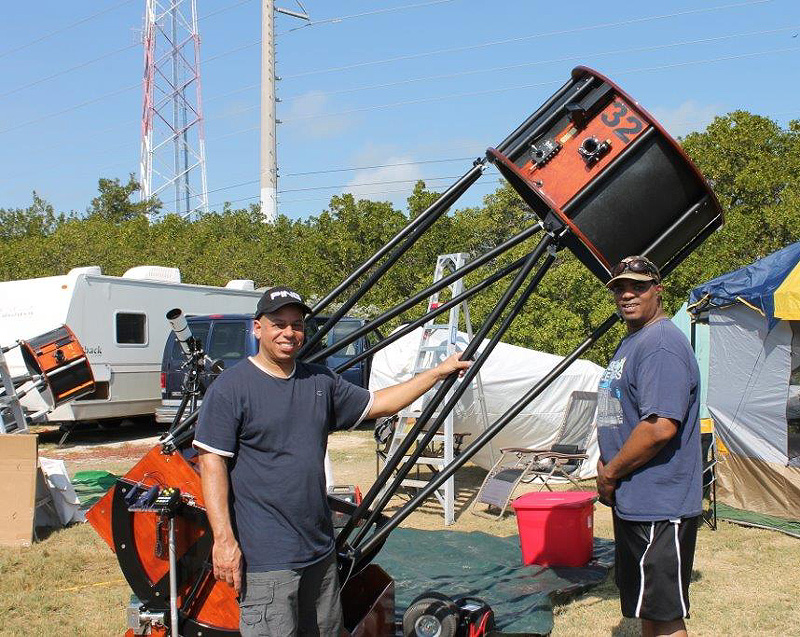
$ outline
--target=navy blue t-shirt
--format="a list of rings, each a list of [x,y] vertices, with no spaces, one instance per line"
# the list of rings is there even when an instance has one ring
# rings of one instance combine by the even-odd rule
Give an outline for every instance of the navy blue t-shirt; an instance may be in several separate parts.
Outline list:
[[[329,431],[357,425],[371,406],[371,392],[348,382],[324,366],[297,362],[294,373],[287,379],[274,377],[248,359],[222,373],[204,396],[193,443],[199,448],[231,458],[229,466],[233,508],[233,524],[249,573],[298,568],[314,563],[329,554],[334,544],[331,514],[328,506],[324,470],[324,457]]]
[[[699,422],[699,369],[687,339],[670,320],[664,319],[642,328],[623,339],[603,375],[599,385],[597,418],[598,438],[602,462],[607,463],[616,455],[639,422],[652,415],[673,419],[679,423],[678,432],[650,461],[619,480],[615,495],[615,510],[619,518],[636,521],[657,521],[699,515],[702,509],[701,492],[702,467]]]

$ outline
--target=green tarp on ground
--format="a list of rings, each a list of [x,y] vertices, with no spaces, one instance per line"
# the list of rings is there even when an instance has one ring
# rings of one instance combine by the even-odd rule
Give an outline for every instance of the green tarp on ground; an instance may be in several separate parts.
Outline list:
[[[410,529],[395,529],[374,561],[395,580],[397,619],[401,620],[404,611],[415,597],[428,590],[435,590],[452,597],[469,596],[483,598],[493,608],[498,632],[504,635],[547,635],[553,628],[553,598],[581,592],[604,581],[613,562],[614,544],[609,540],[594,538],[594,559],[584,568],[523,566],[518,537],[496,537],[481,532],[429,531]]]
[[[72,483],[79,500],[82,509],[88,508],[98,501],[116,482],[117,476],[107,471],[101,470],[86,470],[75,473],[72,479]]]
[[[795,521],[750,511],[741,510],[727,505],[723,503],[717,503],[717,517],[724,520],[749,526],[779,531],[795,537],[800,538],[800,521]]]

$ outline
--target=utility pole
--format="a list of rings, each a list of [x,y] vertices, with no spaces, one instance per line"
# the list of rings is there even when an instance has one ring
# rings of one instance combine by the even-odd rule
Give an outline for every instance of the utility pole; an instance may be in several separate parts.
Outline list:
[[[261,69],[261,106],[260,177],[260,194],[261,212],[264,222],[273,223],[277,215],[277,158],[276,141],[277,131],[275,83],[274,38],[274,12],[278,12],[305,20],[310,20],[307,14],[274,7],[274,0],[262,0],[262,46]]]

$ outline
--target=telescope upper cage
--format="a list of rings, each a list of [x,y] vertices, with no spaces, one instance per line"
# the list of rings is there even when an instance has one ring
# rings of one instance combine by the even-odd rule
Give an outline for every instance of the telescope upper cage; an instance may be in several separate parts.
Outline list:
[[[503,142],[499,149],[489,148],[486,155],[539,217],[570,229],[562,242],[603,282],[609,281],[612,266],[628,255],[646,255],[663,270],[670,271],[723,222],[721,207],[708,184],[683,150],[651,115],[609,79],[585,66],[574,68],[570,80]]]

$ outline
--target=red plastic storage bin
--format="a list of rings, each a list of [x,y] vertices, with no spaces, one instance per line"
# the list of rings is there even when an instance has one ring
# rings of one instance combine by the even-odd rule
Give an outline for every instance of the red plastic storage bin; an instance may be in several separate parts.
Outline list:
[[[591,491],[569,491],[565,492],[539,492],[526,494],[516,499],[512,504],[516,513],[524,565],[535,564],[545,566],[583,566],[591,559],[593,552],[593,505],[598,493]]]

